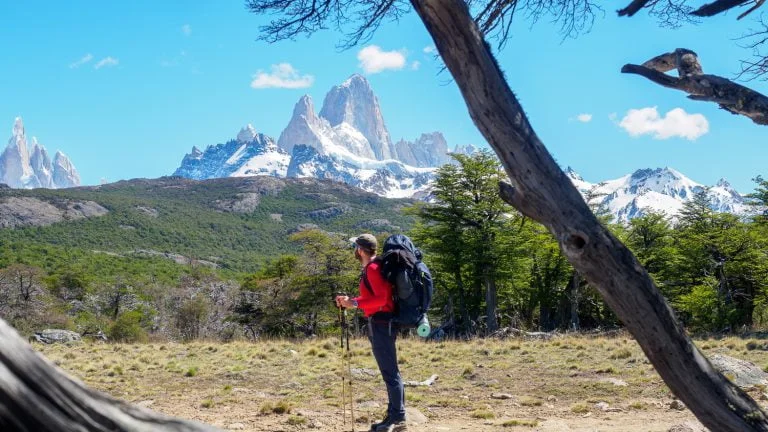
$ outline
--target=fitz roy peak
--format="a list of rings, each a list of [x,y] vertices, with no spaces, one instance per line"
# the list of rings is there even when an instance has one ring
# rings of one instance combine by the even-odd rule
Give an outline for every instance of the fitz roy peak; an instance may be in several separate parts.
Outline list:
[[[320,113],[320,117],[327,119],[331,126],[335,127],[345,123],[360,132],[366,139],[373,154],[373,158],[380,160],[389,159],[398,159],[398,155],[393,148],[389,133],[385,125],[378,100],[366,79],[360,75],[355,74],[339,86],[333,87],[326,96]]]
[[[275,143],[270,137],[255,133],[250,125],[242,130],[235,140],[209,147],[202,151],[195,147],[184,158],[174,175],[197,179],[204,179],[231,176],[264,175],[299,177],[312,177],[340,181],[386,197],[407,197],[423,195],[434,176],[435,168],[450,161],[447,143],[440,132],[425,133],[414,142],[401,140],[393,144],[385,124],[378,100],[366,79],[359,75],[354,75],[340,85],[333,87],[326,96],[319,114],[316,113],[312,97],[304,95],[295,105],[291,119]]]
[[[64,153],[57,151],[52,160],[44,146],[39,144],[36,137],[30,138],[31,149],[29,146],[22,118],[17,116],[12,129],[12,134],[7,146],[0,156],[0,182],[14,188],[65,188],[79,186],[80,182],[79,174],[72,163]]]

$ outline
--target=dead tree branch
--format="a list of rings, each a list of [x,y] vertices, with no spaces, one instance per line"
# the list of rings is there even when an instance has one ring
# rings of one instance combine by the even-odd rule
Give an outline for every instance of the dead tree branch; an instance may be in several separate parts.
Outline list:
[[[220,429],[190,421],[175,419],[113,399],[90,389],[68,377],[36,352],[4,321],[0,318],[0,430],[19,432],[106,432],[214,432]]]
[[[671,389],[710,430],[731,432],[752,431],[768,431],[768,420],[758,404],[714,369],[689,338],[647,273],[628,249],[600,224],[579,193],[558,166],[534,132],[519,103],[507,84],[480,31],[471,17],[465,3],[460,0],[410,0],[431,35],[440,54],[459,87],[473,121],[500,158],[512,183],[501,185],[502,197],[525,215],[542,223],[551,231],[574,268],[595,287],[637,340],[651,362]]]
[[[741,5],[750,2],[750,0],[715,0],[715,1],[704,5],[692,12],[692,15],[703,17],[710,17],[721,13],[726,11],[730,9]]]
[[[696,54],[692,51],[685,49],[678,49],[670,53],[663,54],[641,65],[628,64],[622,67],[621,72],[640,75],[662,86],[679,90],[688,93],[690,99],[717,103],[723,109],[733,114],[747,116],[756,124],[768,125],[768,98],[762,94],[720,76],[704,74]],[[678,69],[678,78],[664,73],[674,68]]]

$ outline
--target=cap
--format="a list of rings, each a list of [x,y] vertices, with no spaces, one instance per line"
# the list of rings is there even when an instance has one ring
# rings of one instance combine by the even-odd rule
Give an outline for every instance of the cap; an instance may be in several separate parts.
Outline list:
[[[370,252],[375,252],[377,249],[377,241],[376,237],[371,234],[366,233],[352,238],[349,240],[357,246]]]

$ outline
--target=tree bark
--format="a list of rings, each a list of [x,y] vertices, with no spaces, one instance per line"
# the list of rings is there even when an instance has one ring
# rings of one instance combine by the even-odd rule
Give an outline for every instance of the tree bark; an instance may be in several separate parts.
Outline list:
[[[483,271],[486,288],[486,316],[487,332],[492,333],[498,329],[498,323],[496,315],[497,309],[497,293],[495,281],[488,264],[485,264]]]
[[[648,61],[642,65],[627,64],[622,67],[621,72],[640,75],[657,84],[685,92],[689,94],[688,98],[693,100],[713,102],[718,104],[721,108],[733,114],[746,116],[758,125],[768,125],[768,97],[760,93],[719,76],[703,74],[696,54],[686,49],[678,49],[673,52],[664,54]],[[679,78],[664,73],[674,68],[678,68]],[[683,67],[692,63],[696,66],[692,71]]]
[[[219,429],[190,421],[175,419],[119,401],[87,388],[82,384],[71,379],[37,353],[4,321],[0,318],[0,430],[18,432],[207,432],[219,431]]]
[[[600,224],[579,193],[560,169],[534,132],[519,103],[508,86],[486,42],[462,0],[410,0],[431,35],[439,53],[459,87],[473,121],[500,158],[512,183],[500,185],[503,198],[526,215],[548,227],[558,241],[564,253],[576,270],[596,288],[639,343],[646,355],[669,387],[707,427],[714,431],[768,431],[766,415],[752,399],[715,370],[687,336],[668,305],[646,272],[628,249]]]

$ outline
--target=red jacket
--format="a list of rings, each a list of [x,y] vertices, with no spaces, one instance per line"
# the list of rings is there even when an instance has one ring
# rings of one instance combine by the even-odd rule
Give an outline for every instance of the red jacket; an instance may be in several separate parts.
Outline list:
[[[361,277],[359,288],[360,295],[352,300],[357,300],[358,306],[363,312],[365,317],[369,317],[379,312],[394,312],[395,308],[393,297],[393,288],[391,284],[383,278],[380,269],[380,263],[376,260],[367,265],[364,270],[370,284],[371,290],[366,287],[365,283]]]

